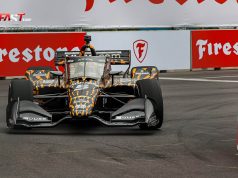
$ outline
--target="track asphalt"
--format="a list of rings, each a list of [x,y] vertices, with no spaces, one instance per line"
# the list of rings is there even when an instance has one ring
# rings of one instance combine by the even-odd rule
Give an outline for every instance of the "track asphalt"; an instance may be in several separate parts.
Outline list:
[[[183,178],[188,177],[197,177],[232,178],[238,177],[238,157],[236,149],[236,145],[238,106],[238,70],[226,70],[224,71],[210,71],[166,73],[160,75],[160,79],[164,100],[164,124],[160,130],[154,131],[141,131],[138,127],[128,128],[108,128],[96,122],[70,122],[64,123],[55,128],[49,129],[36,129],[20,131],[12,131],[6,128],[5,119],[5,112],[9,80],[0,80],[0,177],[3,178],[51,177],[49,178],[60,177],[105,178],[138,177],[148,178],[161,177],[179,177]]]

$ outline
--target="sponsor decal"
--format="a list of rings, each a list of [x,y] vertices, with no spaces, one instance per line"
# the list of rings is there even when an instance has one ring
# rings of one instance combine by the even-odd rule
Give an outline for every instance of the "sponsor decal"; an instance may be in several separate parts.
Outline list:
[[[121,51],[116,52],[118,51],[111,51],[113,52],[107,51],[106,53],[104,52],[97,52],[97,53],[98,56],[102,56],[110,58],[116,58],[114,59],[118,58],[121,58]]]
[[[43,84],[51,84],[55,82],[55,80],[51,80],[53,79],[49,80],[43,80]]]
[[[115,120],[116,119],[134,119],[142,117],[143,116],[139,115],[137,116],[116,116]]]
[[[75,61],[73,60],[67,60],[68,63],[73,63]]]
[[[1,13],[0,11],[0,22],[24,22],[22,21],[27,22],[31,21],[31,18],[25,18],[26,14],[26,13],[23,12],[15,14],[9,13]]]
[[[207,40],[199,39],[198,41],[197,39],[196,45],[198,49],[199,56],[199,60],[202,60],[204,56],[204,53],[206,53],[206,55],[210,55],[210,56],[214,54],[215,55],[219,55],[221,53],[228,56],[232,53],[236,55],[238,55],[238,42],[234,43],[236,44],[232,44],[229,42],[223,43],[225,44],[218,42],[210,42]]]
[[[238,53],[238,30],[205,30],[203,31],[193,31],[192,34],[192,68],[210,68],[231,67],[238,67],[238,59],[237,61]]]
[[[22,60],[28,63],[29,62],[33,60],[38,61],[39,61],[43,59],[49,62],[53,60],[55,56],[55,52],[58,51],[64,51],[68,50],[67,47],[59,48],[58,47],[55,51],[53,48],[49,47],[43,48],[39,45],[36,48],[32,49],[30,48],[26,48],[22,50],[15,48],[7,50],[6,48],[0,48],[0,62],[3,62],[4,58],[4,57],[8,57],[11,62],[16,63]],[[76,50],[80,50],[79,47],[73,47],[72,51]],[[23,57],[20,57],[21,56]]]
[[[75,98],[73,101],[74,105],[79,105],[84,104],[85,105],[91,102],[85,98],[83,99],[81,99]],[[88,97],[89,99],[91,98],[89,97]],[[77,97],[77,96],[76,95],[76,97]]]
[[[62,32],[58,33],[7,33],[0,34],[0,77],[11,76],[23,76],[28,68],[32,66],[51,66],[54,70],[55,64],[54,66],[55,52],[58,51],[79,51],[84,44],[84,37],[85,33],[77,32],[73,32],[65,33]]]
[[[83,103],[90,103],[89,100],[83,99],[78,99],[74,102],[78,104]]]
[[[135,75],[149,75],[151,73],[147,72],[136,72]]]
[[[24,116],[23,119],[28,121],[31,122],[41,122],[48,121],[50,120],[45,117],[28,117]]]
[[[145,60],[147,54],[148,48],[148,42],[144,40],[138,40],[133,43],[133,47],[134,53],[138,61],[141,63]]]
[[[80,105],[76,105],[75,108],[78,109],[86,109],[87,105],[86,107],[86,104],[82,104]]]
[[[86,7],[85,11],[89,11],[93,8],[95,0],[86,0]],[[150,3],[156,5],[165,3],[167,1],[171,1],[169,0],[147,0],[149,4]],[[176,0],[176,1],[179,5],[183,5],[187,2],[189,1],[187,0]],[[223,4],[229,0],[213,0],[215,2],[221,4]],[[127,4],[133,2],[137,2],[134,0],[135,1],[131,0],[125,0],[123,1]],[[207,0],[197,0],[197,3],[200,4],[206,1],[209,1]],[[109,3],[113,3],[117,1],[118,0],[108,0]],[[210,1],[212,0],[210,0],[208,0]],[[238,1],[237,2],[238,4]]]
[[[86,85],[77,85],[74,90],[77,91],[85,90],[89,88],[89,85],[85,84]]]
[[[33,74],[34,77],[38,76],[41,77],[45,77],[47,75],[44,71],[43,73],[41,72],[37,72]]]

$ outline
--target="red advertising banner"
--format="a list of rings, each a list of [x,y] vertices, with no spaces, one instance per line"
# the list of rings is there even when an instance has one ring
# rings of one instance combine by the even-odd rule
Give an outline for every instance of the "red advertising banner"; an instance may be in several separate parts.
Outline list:
[[[55,51],[61,50],[68,51],[78,51],[84,43],[84,37],[85,33],[73,32],[68,33],[14,33],[0,34],[0,77],[9,76],[24,76],[26,69],[32,66],[50,66],[54,67],[54,63]]]
[[[192,31],[192,67],[193,69],[198,68],[208,68],[231,67],[238,67],[238,30],[205,30],[203,31]]]

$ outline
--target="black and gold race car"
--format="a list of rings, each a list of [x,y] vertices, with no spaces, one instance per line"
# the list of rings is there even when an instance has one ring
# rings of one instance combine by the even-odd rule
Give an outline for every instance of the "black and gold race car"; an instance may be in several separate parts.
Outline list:
[[[130,70],[131,58],[130,50],[100,51],[91,51],[93,55],[87,55],[86,51],[82,57],[82,52],[56,52],[55,63],[56,66],[63,66],[64,72],[51,70],[53,69],[49,67],[31,67],[26,72],[26,79],[12,80],[9,87],[8,103],[6,111],[6,120],[8,128],[30,128],[53,127],[65,120],[78,119],[95,119],[108,126],[138,126],[143,129],[156,129],[161,127],[163,122],[163,102],[161,90],[158,78],[158,71],[156,67],[152,66],[134,67]],[[124,65],[129,67],[125,72],[111,70],[111,65]]]

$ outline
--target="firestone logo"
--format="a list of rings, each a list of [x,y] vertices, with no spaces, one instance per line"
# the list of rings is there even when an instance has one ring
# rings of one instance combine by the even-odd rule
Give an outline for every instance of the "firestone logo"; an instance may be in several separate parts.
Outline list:
[[[22,50],[15,48],[9,50],[0,48],[0,63],[4,62],[4,61],[9,59],[11,63],[17,63],[23,61],[24,61],[28,63],[32,61],[36,61],[37,62],[43,60],[50,62],[51,61],[55,58],[55,51],[69,51],[70,50],[66,47],[61,48],[63,47],[58,48],[55,50],[53,48],[49,47],[43,48],[39,45],[34,49],[30,48],[26,48]],[[71,51],[80,51],[80,48],[76,46],[77,47],[72,48]]]
[[[214,42],[210,42],[206,39],[207,40],[199,39],[196,43],[197,49],[198,47],[199,60],[202,60],[204,58],[204,54],[209,56],[213,55],[217,56],[221,54],[224,55],[228,56],[233,54],[238,55],[238,42],[234,43],[236,44],[232,44],[229,42],[224,43]]]
[[[138,40],[133,43],[133,47],[134,53],[138,61],[141,63],[145,60],[147,54],[148,48],[148,42],[144,40]]]
[[[94,1],[96,0],[86,0],[86,7],[85,11],[89,11],[93,8],[94,4]],[[156,4],[161,4],[165,2],[167,0],[148,0],[149,3]],[[176,0],[177,3],[181,5],[183,5],[187,2],[189,1],[187,0]],[[213,0],[216,2],[220,4],[222,4],[228,1],[229,0]],[[204,2],[206,0],[197,0],[197,3],[200,4]],[[124,0],[125,3],[129,3],[133,1],[134,0]],[[108,0],[110,4],[111,3],[113,3],[118,0]],[[208,0],[210,1],[212,0]]]
[[[31,19],[29,18],[25,18],[26,14],[27,13],[19,13],[15,14],[7,13],[0,13],[0,22],[18,22],[27,21],[31,21]]]

